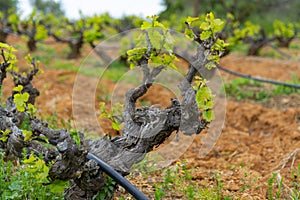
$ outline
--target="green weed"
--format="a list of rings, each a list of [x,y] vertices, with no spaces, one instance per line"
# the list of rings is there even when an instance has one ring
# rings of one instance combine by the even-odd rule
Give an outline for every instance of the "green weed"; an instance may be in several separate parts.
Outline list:
[[[272,94],[275,95],[285,94],[288,95],[294,93],[300,94],[300,89],[289,87],[281,85],[279,85],[274,89],[272,90]],[[300,79],[294,74],[290,75],[292,76],[292,80],[286,82],[288,83],[300,85]]]
[[[23,165],[17,166],[13,165],[11,161],[4,161],[4,153],[0,151],[0,197],[2,199],[52,199],[54,200],[63,199],[63,193],[52,193],[50,189],[50,185],[44,185],[37,181],[36,180],[36,174],[31,172]]]
[[[290,196],[291,199],[294,200],[299,200],[300,198],[300,163],[299,163],[296,169],[293,170],[292,175],[292,181],[291,185],[292,189]]]
[[[225,84],[225,89],[226,93],[228,96],[236,98],[237,100],[246,99],[252,99],[256,100],[261,101],[269,97],[267,91],[261,90],[263,91],[258,91],[253,89],[257,88],[261,86],[261,83],[249,79],[241,78],[236,78]]]
[[[92,199],[98,200],[102,200],[111,199],[112,195],[113,197],[113,192],[115,189],[116,183],[111,177],[107,176],[106,175],[106,179],[104,187],[103,187],[96,197],[95,197]]]
[[[155,199],[163,199],[163,197],[171,195],[172,196],[182,196],[182,199],[187,199],[191,200],[198,199],[218,200],[225,199],[232,199],[229,197],[223,197],[223,187],[224,185],[219,174],[216,174],[214,178],[216,184],[212,187],[206,187],[204,188],[198,185],[196,181],[194,181],[192,175],[193,169],[188,169],[184,161],[182,163],[177,161],[176,165],[166,170],[162,182],[155,183],[155,194],[154,192]]]
[[[300,94],[300,89],[285,86],[281,85],[277,85],[268,90],[265,89],[263,84],[257,81],[252,80],[243,78],[237,78],[225,83],[225,90],[227,95],[238,100],[245,99],[251,99],[257,101],[267,101],[271,98],[278,95],[289,95],[293,93]],[[296,84],[300,85],[300,81],[298,77],[294,74],[292,74],[292,80],[286,82],[289,83]]]

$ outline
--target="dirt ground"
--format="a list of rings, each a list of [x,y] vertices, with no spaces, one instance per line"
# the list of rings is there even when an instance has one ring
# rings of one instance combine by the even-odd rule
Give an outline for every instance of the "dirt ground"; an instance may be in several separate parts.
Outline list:
[[[193,180],[203,187],[215,184],[215,173],[221,173],[221,180],[224,184],[224,196],[229,196],[239,199],[266,199],[267,189],[267,182],[274,172],[279,172],[284,179],[286,186],[284,190],[288,191],[292,172],[300,163],[300,152],[294,151],[300,148],[300,97],[296,95],[287,95],[271,99],[268,103],[260,103],[246,100],[238,101],[227,97],[226,116],[222,133],[214,147],[205,157],[199,157],[199,150],[203,142],[197,136],[187,150],[177,161],[186,160],[186,165],[193,170]],[[44,69],[44,73],[34,81],[35,86],[40,90],[41,94],[36,103],[43,116],[52,115],[56,112],[58,119],[75,119],[72,115],[72,97],[73,85],[76,75],[75,71]],[[283,81],[290,80],[291,71],[300,77],[300,61],[258,57],[250,57],[239,55],[229,55],[222,59],[221,65],[246,74]],[[81,106],[82,110],[77,115],[84,123],[76,124],[90,133],[101,135],[106,132],[114,135],[119,133],[112,130],[108,120],[100,121],[101,131],[98,125],[93,124],[96,117],[89,117],[95,114],[86,108]],[[163,92],[162,86],[155,86],[142,100],[154,104],[162,103],[164,107],[169,105],[169,99],[174,95],[170,92]],[[130,180],[148,195],[153,197],[153,180],[159,179],[159,176],[146,179],[141,176]],[[95,99],[96,115],[100,96],[109,94],[114,88],[114,82],[106,80],[97,89]],[[83,96],[90,92],[89,85],[97,84],[97,79],[88,76],[80,75],[83,85],[80,92]],[[225,80],[233,78],[227,74],[220,72]],[[241,189],[245,184],[252,185],[242,192]],[[171,196],[165,199],[182,199],[182,197]]]

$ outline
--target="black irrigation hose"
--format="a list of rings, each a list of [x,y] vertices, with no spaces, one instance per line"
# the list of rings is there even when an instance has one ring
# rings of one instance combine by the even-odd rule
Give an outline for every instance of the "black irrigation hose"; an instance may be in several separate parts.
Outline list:
[[[217,65],[217,68],[223,71],[232,75],[242,77],[242,78],[251,79],[260,82],[262,82],[275,85],[280,85],[288,87],[297,88],[295,89],[300,89],[300,85],[296,84],[289,83],[283,82],[267,79],[262,78],[254,77],[250,75],[246,75],[238,72],[233,71],[219,65]]]
[[[106,163],[94,155],[90,153],[88,153],[87,156],[88,159],[91,159],[97,162],[103,171],[111,177],[127,191],[135,198],[138,200],[149,200],[149,198],[147,197],[134,186],[126,179],[111,167]]]

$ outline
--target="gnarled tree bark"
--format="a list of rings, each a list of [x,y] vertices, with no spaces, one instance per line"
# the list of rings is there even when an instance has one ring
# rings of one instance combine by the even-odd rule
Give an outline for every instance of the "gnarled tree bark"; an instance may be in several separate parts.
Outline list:
[[[144,76],[141,85],[135,88],[130,89],[126,94],[126,101],[123,115],[124,119],[124,125],[121,136],[111,139],[104,137],[97,140],[88,140],[84,138],[84,134],[80,133],[80,145],[77,145],[70,135],[68,130],[63,129],[55,130],[49,128],[47,123],[35,118],[33,118],[26,113],[19,113],[16,108],[13,102],[13,94],[8,100],[8,106],[5,108],[0,106],[0,130],[11,130],[7,143],[0,142],[0,148],[5,150],[8,154],[12,154],[21,158],[23,155],[23,149],[25,148],[28,156],[32,151],[37,155],[42,154],[46,163],[53,162],[50,169],[49,176],[51,180],[59,179],[64,180],[70,180],[71,185],[65,192],[65,199],[90,199],[99,192],[105,183],[102,170],[95,161],[86,158],[87,153],[93,154],[108,164],[124,176],[130,173],[132,165],[139,162],[144,159],[145,155],[153,149],[161,144],[175,131],[179,130],[188,135],[200,133],[207,125],[206,120],[201,120],[199,110],[195,99],[196,91],[190,86],[196,73],[208,63],[207,58],[209,54],[205,53],[208,47],[200,46],[187,75],[185,80],[180,85],[182,96],[181,102],[177,98],[171,99],[171,106],[165,109],[160,109],[153,106],[147,106],[140,108],[136,108],[137,99],[145,94],[155,81],[155,79],[164,68],[164,66],[160,66],[152,68],[148,66],[149,49],[139,64],[143,71]],[[13,73],[16,85],[23,85],[24,88],[22,92],[28,92],[32,98],[29,102],[33,103],[39,92],[33,86],[31,82],[33,76],[38,72],[35,67],[26,77]],[[34,136],[45,136],[54,148],[47,148],[40,142],[34,139],[30,141],[25,141],[20,125],[24,118],[29,119],[30,128]],[[1,77],[5,77],[6,73],[1,67]]]

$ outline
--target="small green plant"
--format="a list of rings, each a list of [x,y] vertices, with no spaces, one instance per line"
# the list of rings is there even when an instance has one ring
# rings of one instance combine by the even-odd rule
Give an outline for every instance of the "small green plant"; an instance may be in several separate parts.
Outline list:
[[[288,95],[294,93],[300,94],[300,89],[289,87],[283,85],[279,85],[274,89],[272,90],[272,94],[275,95],[286,94]],[[292,76],[292,80],[291,81],[287,81],[288,83],[300,85],[300,79],[294,74],[290,75]]]
[[[269,200],[281,199],[282,195],[283,185],[283,178],[279,175],[276,173],[273,173],[271,177],[268,180],[267,196]],[[278,177],[279,176],[279,179]]]
[[[21,85],[16,86],[18,87],[13,88],[13,91],[16,92],[13,97],[14,97],[13,100],[16,106],[16,107],[19,112],[23,112],[26,111],[32,119],[36,114],[37,110],[35,107],[35,106],[30,103],[27,103],[29,99],[30,94],[26,92],[22,92],[23,90],[23,86]]]
[[[24,112],[26,108],[26,104],[29,99],[29,93],[26,92],[22,93],[23,87],[24,86],[20,85],[16,87],[12,90],[16,92],[17,92],[14,96],[14,100],[13,100],[15,104],[18,111],[20,112]]]
[[[40,158],[34,157],[32,156],[22,162],[22,165],[16,166],[10,161],[4,161],[5,156],[4,152],[0,152],[0,199],[45,199],[58,200],[63,199],[63,189],[67,186],[64,182],[64,187],[60,187],[60,191],[58,192],[52,189],[53,185],[43,185],[43,183],[49,182],[47,179],[48,169]]]
[[[237,78],[225,83],[225,90],[227,95],[231,97],[238,99],[236,100],[245,99],[251,99],[257,101],[266,101],[275,96],[280,95],[288,95],[293,93],[298,94],[300,94],[300,90],[296,88],[284,86],[285,85],[278,85],[271,87],[271,89],[266,90],[260,82],[249,79],[241,78]],[[300,81],[298,77],[293,74],[292,75],[292,79],[291,81],[287,81],[287,83],[295,84],[299,85]]]
[[[104,187],[99,191],[98,195],[94,198],[92,199],[99,200],[104,200],[112,198],[113,192],[115,189],[116,183],[111,177],[107,176],[106,175],[106,179]]]
[[[118,117],[122,116],[123,104],[118,103],[113,107],[112,108],[110,112],[105,108],[105,102],[101,102],[100,104],[100,108],[101,114],[99,117],[99,118],[103,118],[105,117],[111,121],[112,123],[112,128],[117,131],[120,131],[122,127],[121,128],[120,120],[118,120]]]
[[[80,147],[81,141],[79,133],[77,130],[72,129],[69,131],[70,135],[77,145]]]
[[[292,186],[292,193],[291,191],[290,197],[292,200],[296,200],[300,199],[300,162],[297,167],[293,170],[292,175],[292,183],[291,188]]]
[[[259,91],[255,90],[256,91],[251,90],[251,88],[257,88],[261,86],[262,85],[258,82],[251,80],[243,78],[238,78],[234,79],[225,84],[225,88],[226,94],[237,99],[237,100],[244,99],[252,99],[256,100],[261,101],[267,98],[268,98],[268,93],[264,90]],[[246,86],[246,90],[245,88]]]
[[[154,194],[155,200],[161,200],[165,195],[165,194],[162,188],[160,188],[156,183],[155,187],[155,191]]]
[[[253,189],[254,186],[255,189],[259,188],[259,186],[255,186],[255,182],[260,180],[260,178],[258,177],[254,177],[252,176],[252,172],[251,172],[248,174],[246,170],[244,173],[244,177],[243,175],[242,180],[243,184],[240,190],[242,192],[244,192],[246,190]]]
[[[154,195],[155,199],[163,199],[166,197],[170,197],[174,196],[183,195],[182,199],[196,200],[197,199],[207,199],[212,200],[219,199],[219,200],[223,199],[223,194],[222,196],[223,189],[223,185],[220,174],[216,174],[214,177],[215,183],[214,187],[210,187],[204,188],[200,187],[193,179],[192,174],[193,170],[187,168],[185,161],[181,162],[176,162],[176,164],[165,170],[165,172],[162,181],[155,184],[155,191]],[[232,199],[229,197],[224,197],[228,199]]]
[[[4,131],[0,130],[0,141],[5,142],[7,142],[9,135],[11,131],[10,130],[6,130]]]
[[[197,79],[195,80],[196,86],[193,87],[195,88],[197,92],[196,95],[196,99],[198,107],[201,109],[203,118],[208,122],[211,122],[214,118],[214,113],[212,109],[214,104],[213,103],[214,99],[214,95],[213,95],[211,90],[207,85],[207,84],[206,80],[201,78],[202,77],[194,77]]]

